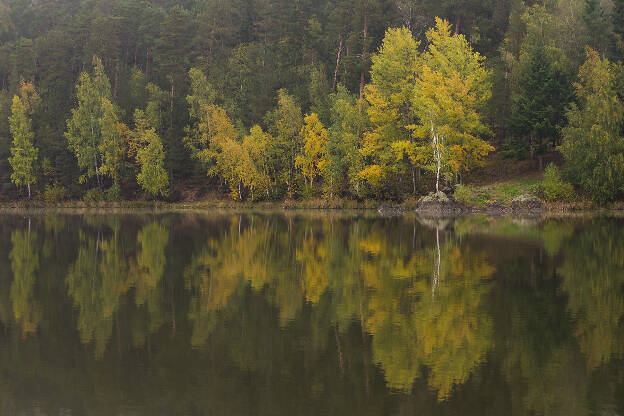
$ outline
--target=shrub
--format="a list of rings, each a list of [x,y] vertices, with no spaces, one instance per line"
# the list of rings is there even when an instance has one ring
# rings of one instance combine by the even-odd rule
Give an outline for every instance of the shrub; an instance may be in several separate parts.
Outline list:
[[[109,201],[119,201],[121,198],[121,189],[119,185],[117,184],[113,184],[106,192],[106,199]]]
[[[572,185],[562,180],[560,172],[557,166],[551,163],[544,170],[543,180],[538,186],[539,193],[543,198],[549,201],[571,201],[575,199],[575,192]]]
[[[56,182],[54,185],[46,185],[43,194],[43,198],[44,202],[50,204],[57,203],[65,199],[67,195],[67,189]]]
[[[85,194],[83,198],[83,201],[87,203],[92,203],[102,201],[105,199],[105,195],[103,191],[101,189],[97,188],[93,188],[88,190]]]
[[[453,197],[458,203],[467,205],[472,201],[474,197],[474,193],[471,187],[464,185],[457,185],[453,194]]]

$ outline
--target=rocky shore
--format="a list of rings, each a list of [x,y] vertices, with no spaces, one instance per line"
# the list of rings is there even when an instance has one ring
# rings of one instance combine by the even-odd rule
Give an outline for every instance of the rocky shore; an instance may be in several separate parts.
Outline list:
[[[451,217],[461,215],[475,213],[480,213],[492,216],[515,214],[529,216],[536,216],[541,214],[546,209],[540,199],[532,195],[522,195],[513,199],[510,204],[505,204],[499,201],[495,201],[481,205],[471,205],[461,204],[450,198],[444,192],[436,192],[423,197],[418,201],[413,211],[423,216],[447,216]],[[378,210],[378,213],[383,216],[390,216],[401,215],[411,211],[411,210],[403,206],[381,205]]]

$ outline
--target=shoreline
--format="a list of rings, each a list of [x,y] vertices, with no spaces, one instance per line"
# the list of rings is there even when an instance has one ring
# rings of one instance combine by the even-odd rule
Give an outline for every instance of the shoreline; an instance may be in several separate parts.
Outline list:
[[[412,200],[399,203],[371,200],[360,201],[342,200],[314,200],[266,202],[242,202],[222,200],[210,200],[193,202],[129,201],[86,203],[82,201],[67,201],[63,203],[47,204],[36,201],[22,201],[0,202],[0,214],[26,212],[49,213],[120,213],[125,214],[158,212],[185,212],[204,213],[212,211],[246,212],[250,211],[263,212],[359,212],[381,217],[391,217],[413,215],[421,217],[454,218],[469,216],[494,217],[560,217],[605,215],[612,216],[624,216],[624,206],[620,201],[607,206],[598,206],[588,201],[572,203],[549,203],[542,200],[539,208],[517,209],[497,201],[480,206],[461,204],[452,201],[450,210],[446,205],[418,209],[420,203]]]

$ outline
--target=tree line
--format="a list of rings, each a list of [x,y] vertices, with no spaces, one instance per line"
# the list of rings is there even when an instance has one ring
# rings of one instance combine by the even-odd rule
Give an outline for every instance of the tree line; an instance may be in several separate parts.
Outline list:
[[[289,2],[281,0],[192,1],[174,4],[136,0],[32,3],[21,0],[0,2],[0,185],[3,200],[36,194],[50,202],[65,198],[122,199],[149,198],[191,199],[206,193],[225,192],[239,200],[273,200],[299,197],[400,198],[453,186],[497,148],[508,158],[536,158],[556,148],[567,160],[565,178],[602,203],[617,198],[624,188],[621,79],[624,72],[617,62],[621,56],[624,1],[572,0],[519,1],[339,0]]]

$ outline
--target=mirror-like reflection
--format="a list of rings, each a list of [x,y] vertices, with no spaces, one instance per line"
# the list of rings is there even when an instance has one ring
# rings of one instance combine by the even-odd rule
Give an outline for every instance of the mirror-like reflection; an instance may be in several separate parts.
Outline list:
[[[318,414],[365,415],[407,414],[614,415],[624,411],[624,221],[616,218],[525,220],[471,217],[454,220],[422,220],[415,217],[383,218],[331,213],[309,214],[165,213],[140,215],[1,215],[0,229],[0,414],[52,415],[171,414],[267,415]]]

